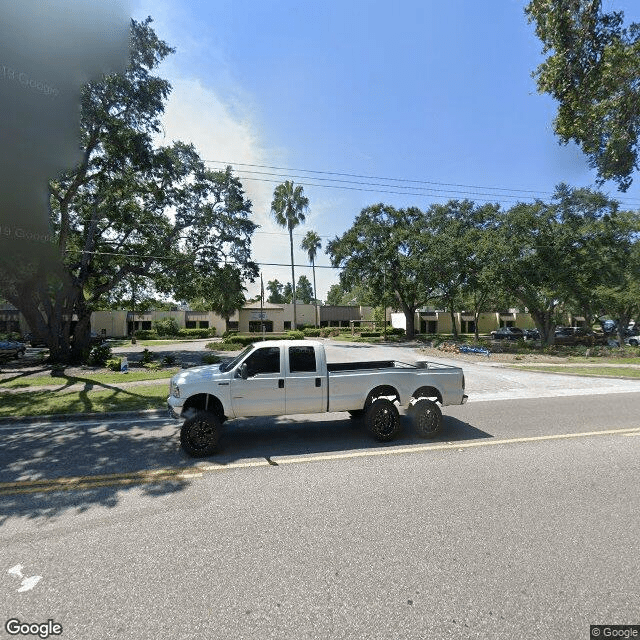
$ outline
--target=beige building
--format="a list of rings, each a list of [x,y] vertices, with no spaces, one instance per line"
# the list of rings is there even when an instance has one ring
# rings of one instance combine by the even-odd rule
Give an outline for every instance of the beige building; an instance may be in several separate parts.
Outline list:
[[[478,319],[478,330],[480,334],[487,334],[500,327],[507,326],[516,326],[523,329],[535,329],[535,324],[529,313],[522,312],[516,308],[501,311],[480,313]],[[439,333],[448,334],[453,332],[451,315],[448,311],[423,309],[417,311],[415,315],[415,328],[417,333],[435,334]],[[471,310],[453,313],[459,333],[475,333],[475,328],[474,314]],[[406,319],[404,313],[392,313],[392,326],[399,328],[406,328]]]

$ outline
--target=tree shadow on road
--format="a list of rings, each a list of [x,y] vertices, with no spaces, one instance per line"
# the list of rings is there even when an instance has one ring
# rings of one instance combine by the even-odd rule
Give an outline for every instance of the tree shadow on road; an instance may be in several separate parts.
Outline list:
[[[444,416],[442,434],[434,440],[420,439],[413,434],[407,418],[402,416],[402,433],[391,443],[376,443],[367,432],[362,421],[350,419],[345,412],[312,419],[306,416],[240,419],[225,424],[220,453],[201,460],[191,458],[180,448],[179,435],[180,423],[161,419],[153,421],[144,417],[127,423],[87,415],[84,422],[52,424],[44,430],[36,425],[3,430],[3,446],[0,452],[0,482],[7,483],[68,478],[108,476],[103,485],[65,490],[41,491],[19,494],[8,485],[0,485],[0,525],[15,517],[52,519],[68,513],[81,513],[95,507],[115,508],[128,492],[135,490],[150,498],[163,496],[184,490],[194,479],[177,476],[179,470],[214,463],[222,465],[254,459],[271,461],[283,457],[374,451],[385,448],[408,447],[493,437],[491,435],[453,417]],[[128,473],[136,476],[131,482],[111,481]],[[173,473],[157,480],[150,475],[167,470]]]

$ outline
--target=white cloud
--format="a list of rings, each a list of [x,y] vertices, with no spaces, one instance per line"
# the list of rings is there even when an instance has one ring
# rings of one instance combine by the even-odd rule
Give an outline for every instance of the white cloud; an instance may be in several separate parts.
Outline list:
[[[259,125],[251,113],[224,102],[211,88],[205,87],[198,78],[171,80],[173,90],[167,103],[163,119],[164,137],[158,142],[168,144],[175,140],[192,143],[204,161],[241,162],[245,164],[266,165],[282,164],[283,151],[265,149],[262,144]],[[284,283],[291,280],[289,239],[287,232],[276,224],[269,211],[275,183],[241,178],[246,193],[252,202],[253,219],[260,227],[253,238],[253,259],[262,264],[264,283],[275,278]],[[296,264],[308,264],[307,256],[299,247],[302,237],[307,230],[316,228],[314,224],[327,207],[319,203],[312,203],[307,222],[294,232],[294,254]],[[336,272],[325,269],[316,269],[316,275],[319,294],[324,297],[330,284],[336,280]],[[303,273],[312,281],[311,269],[296,268],[296,279]],[[259,282],[248,284],[249,295],[256,295],[259,291]],[[317,263],[327,263],[327,257],[319,254]],[[209,165],[213,168],[222,168],[221,164],[217,162]],[[237,166],[238,173],[242,173],[242,167]]]

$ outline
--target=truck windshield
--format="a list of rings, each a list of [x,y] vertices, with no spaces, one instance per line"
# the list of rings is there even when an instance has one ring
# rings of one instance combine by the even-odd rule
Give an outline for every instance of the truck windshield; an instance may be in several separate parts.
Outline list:
[[[250,345],[234,358],[230,361],[224,362],[220,365],[220,371],[223,372],[229,371],[234,368],[237,364],[243,360],[245,356],[249,354],[254,348],[254,345]]]

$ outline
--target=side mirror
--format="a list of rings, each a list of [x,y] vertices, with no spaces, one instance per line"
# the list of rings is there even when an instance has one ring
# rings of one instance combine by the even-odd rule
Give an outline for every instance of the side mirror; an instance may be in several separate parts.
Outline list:
[[[248,372],[247,365],[248,364],[245,363],[241,364],[238,371],[240,376],[245,381],[248,377]]]

